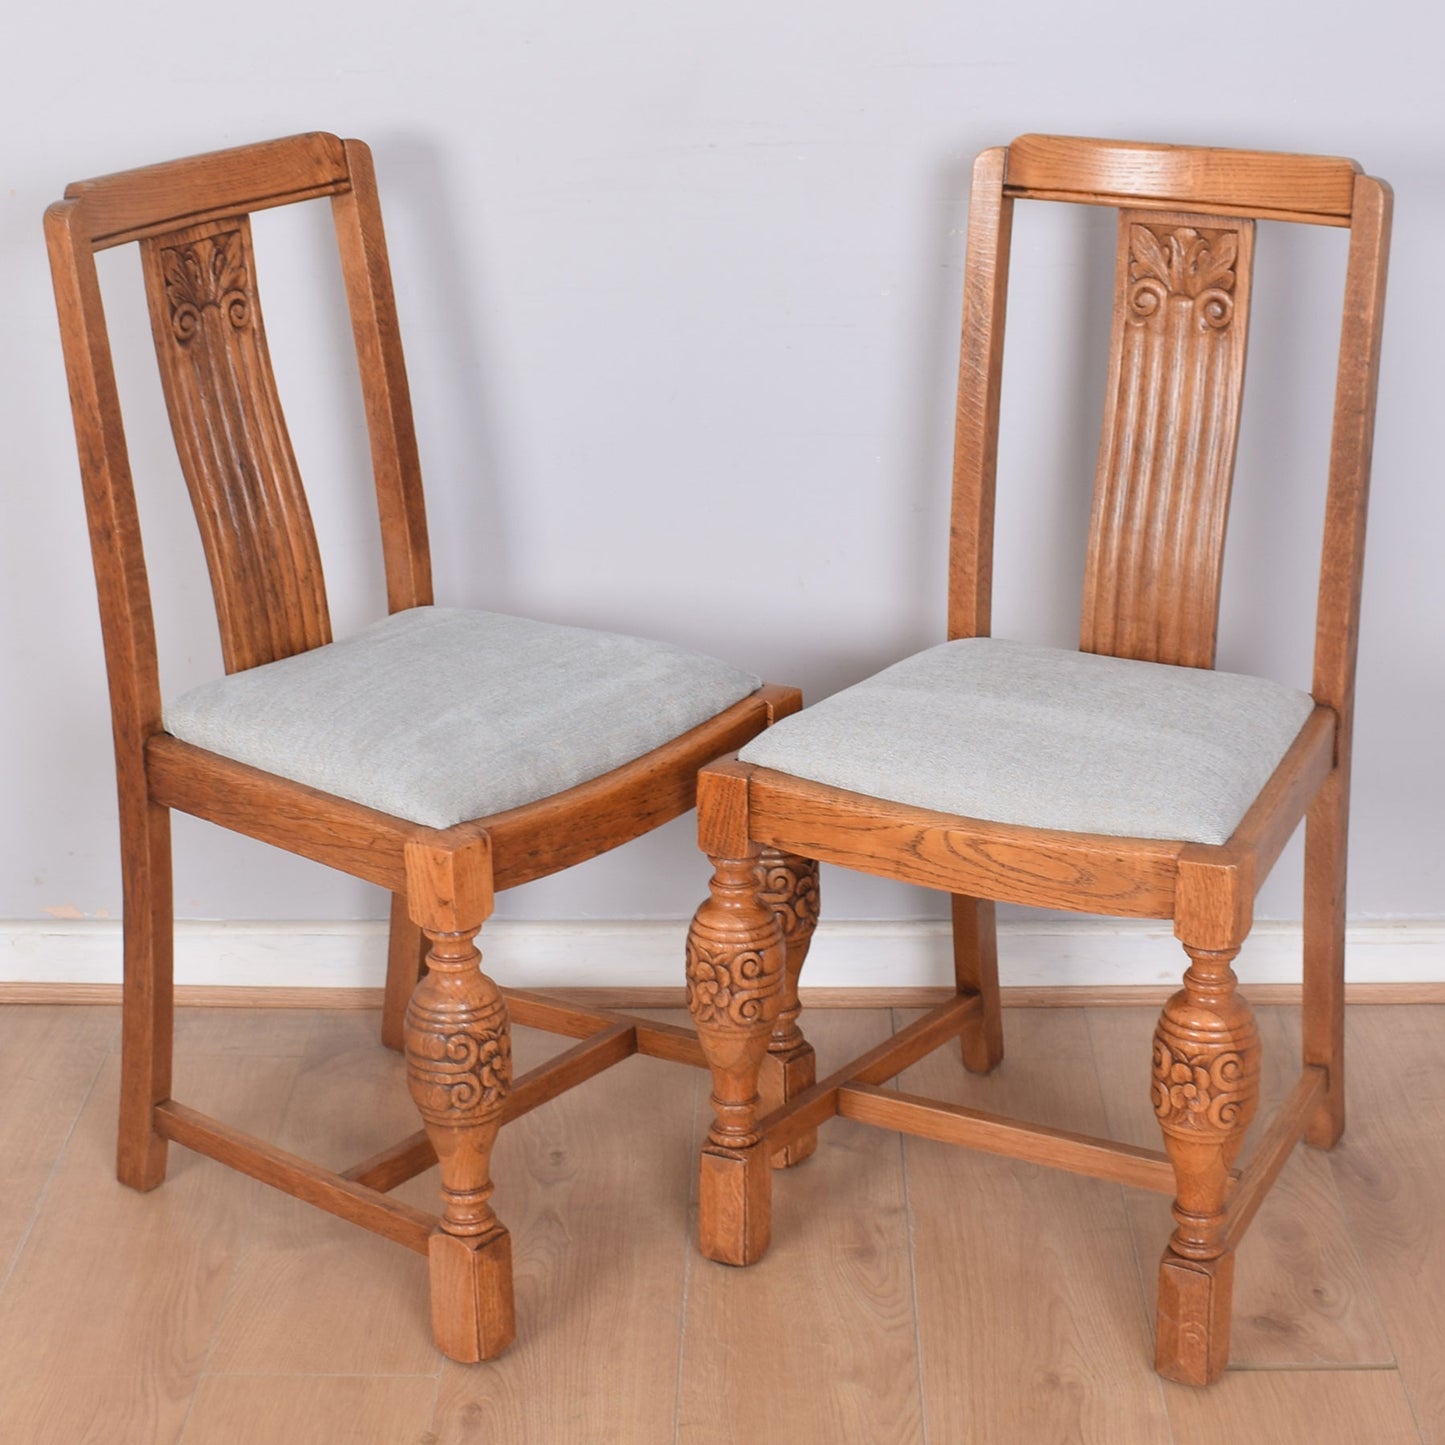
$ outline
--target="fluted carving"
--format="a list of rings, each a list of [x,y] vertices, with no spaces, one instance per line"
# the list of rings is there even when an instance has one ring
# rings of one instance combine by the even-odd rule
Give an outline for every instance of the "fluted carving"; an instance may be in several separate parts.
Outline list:
[[[331,634],[318,548],[274,380],[256,288],[248,220],[239,218],[201,224],[141,242],[155,347],[178,453],[201,533],[216,602],[226,669],[234,672],[329,642]]]
[[[505,1002],[495,984],[481,970],[473,933],[429,933],[428,973],[419,981],[405,1018],[404,1039],[409,1088],[438,1157],[442,1181],[443,1213],[440,1228],[463,1239],[484,1235],[499,1227],[489,1202],[493,1189],[489,1176],[490,1155],[500,1124],[501,1108],[512,1081],[510,1038]]]
[[[1231,218],[1121,211],[1110,378],[1097,474],[1086,577],[1081,645],[1086,650],[1166,663],[1210,667],[1214,656],[1221,566],[1242,392],[1253,248],[1253,221]]]

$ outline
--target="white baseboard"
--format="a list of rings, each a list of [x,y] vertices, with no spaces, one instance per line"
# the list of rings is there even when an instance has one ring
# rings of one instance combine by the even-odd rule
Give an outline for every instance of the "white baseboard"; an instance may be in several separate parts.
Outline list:
[[[187,985],[340,988],[380,987],[384,978],[386,925],[378,922],[180,922],[176,936],[176,982]],[[481,938],[489,972],[505,984],[521,987],[667,987],[681,984],[684,921],[530,922],[498,920],[488,924]],[[1184,957],[1166,924],[1081,919],[1006,922],[1000,925],[1001,981],[1010,986],[1089,986],[1160,985],[1178,980]],[[941,985],[952,981],[948,929],[942,921],[839,921],[820,925],[803,979],[812,988],[896,988]],[[113,921],[0,922],[0,983],[118,983],[121,977],[120,927]],[[1348,978],[1354,983],[1424,983],[1445,981],[1445,920],[1397,920],[1353,923],[1348,930]],[[1257,923],[1236,966],[1244,983],[1290,983],[1300,978],[1299,925],[1287,922]]]

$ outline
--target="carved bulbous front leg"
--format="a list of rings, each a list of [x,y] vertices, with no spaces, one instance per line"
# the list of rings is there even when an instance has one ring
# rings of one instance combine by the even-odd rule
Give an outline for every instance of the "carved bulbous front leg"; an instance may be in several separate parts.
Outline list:
[[[708,1258],[742,1266],[764,1254],[770,1238],[770,1161],[757,1131],[760,1069],[782,1001],[786,954],[782,929],[775,911],[762,899],[756,858],[715,858],[710,898],[696,912],[687,942],[687,1001],[712,1075],[714,1119],[701,1159],[700,1248]]]
[[[1182,988],[1165,1006],[1155,1033],[1152,1100],[1176,1175],[1175,1229],[1161,1263],[1155,1367],[1166,1377],[1185,1383],[1205,1384],[1217,1379],[1227,1362],[1234,1256],[1225,1244],[1226,1204],[1231,1169],[1258,1104],[1260,1047],[1252,1009],[1238,992],[1231,964],[1238,950],[1215,952],[1188,948],[1192,961]]]
[[[429,931],[428,972],[419,980],[405,1015],[404,1038],[409,1087],[439,1161],[443,1214],[429,1246],[434,1332],[439,1349],[456,1360],[471,1361],[493,1358],[515,1337],[510,1238],[491,1208],[490,1160],[511,1080],[510,1034],[506,1008],[498,987],[480,970],[480,954],[473,943],[477,929],[453,933]]]
[[[798,993],[800,975],[819,916],[818,864],[814,861],[765,847],[759,857],[762,903],[773,910],[782,929],[786,955],[781,1006],[770,1037],[760,1076],[761,1112],[766,1115],[812,1086],[816,1079],[815,1053],[798,1024],[801,1008]],[[772,1155],[772,1167],[781,1168],[798,1164],[816,1152],[817,1132],[815,1128]]]

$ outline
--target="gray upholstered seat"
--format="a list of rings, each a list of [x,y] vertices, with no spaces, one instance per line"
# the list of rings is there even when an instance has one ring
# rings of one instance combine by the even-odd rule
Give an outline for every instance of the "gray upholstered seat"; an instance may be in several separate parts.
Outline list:
[[[1226,842],[1315,706],[1309,695],[1263,679],[978,638],[952,641],[917,655],[776,725],[742,749],[741,760],[885,800],[981,819],[1070,831],[1212,843]]]
[[[758,688],[761,680],[715,659],[664,643],[492,613],[427,607],[398,612],[358,636],[208,683],[175,699],[165,709],[165,726],[176,736],[197,746],[417,823],[441,828],[547,797],[626,763],[709,719]]]

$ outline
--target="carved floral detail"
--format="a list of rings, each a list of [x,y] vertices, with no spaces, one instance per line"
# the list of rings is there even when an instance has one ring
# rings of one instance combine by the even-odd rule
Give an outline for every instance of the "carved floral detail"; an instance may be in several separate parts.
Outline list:
[[[407,1018],[407,1049],[409,1082],[417,1104],[425,1119],[446,1125],[494,1112],[510,1090],[512,1075],[511,1043],[504,1007],[499,1006],[469,1018],[456,1018],[413,999]]]
[[[1247,1067],[1244,1055],[1239,1050],[1174,1051],[1163,1039],[1156,1037],[1154,1045],[1151,1093],[1154,1110],[1163,1125],[1192,1131],[1229,1133],[1247,1121],[1253,1107],[1256,1084]]]
[[[768,850],[764,853],[760,869],[761,878],[760,901],[777,915],[786,940],[790,943],[811,935],[819,919],[818,864],[812,860]]]
[[[1233,315],[1239,235],[1232,230],[1203,231],[1182,225],[1162,234],[1146,224],[1131,224],[1128,300],[1129,317],[1138,325],[1159,313],[1171,298],[1182,298],[1192,303],[1193,318],[1200,327],[1216,330],[1228,328]]]
[[[754,1025],[766,1018],[769,1000],[777,991],[781,975],[774,969],[770,970],[768,954],[755,948],[736,952],[710,949],[689,937],[686,956],[687,1002],[696,1023],[703,1026],[721,1023],[742,1026]]]
[[[171,328],[178,342],[188,344],[200,329],[202,312],[216,307],[234,329],[243,329],[250,322],[249,277],[241,231],[233,229],[180,246],[164,248],[159,255],[166,294],[171,310]]]

